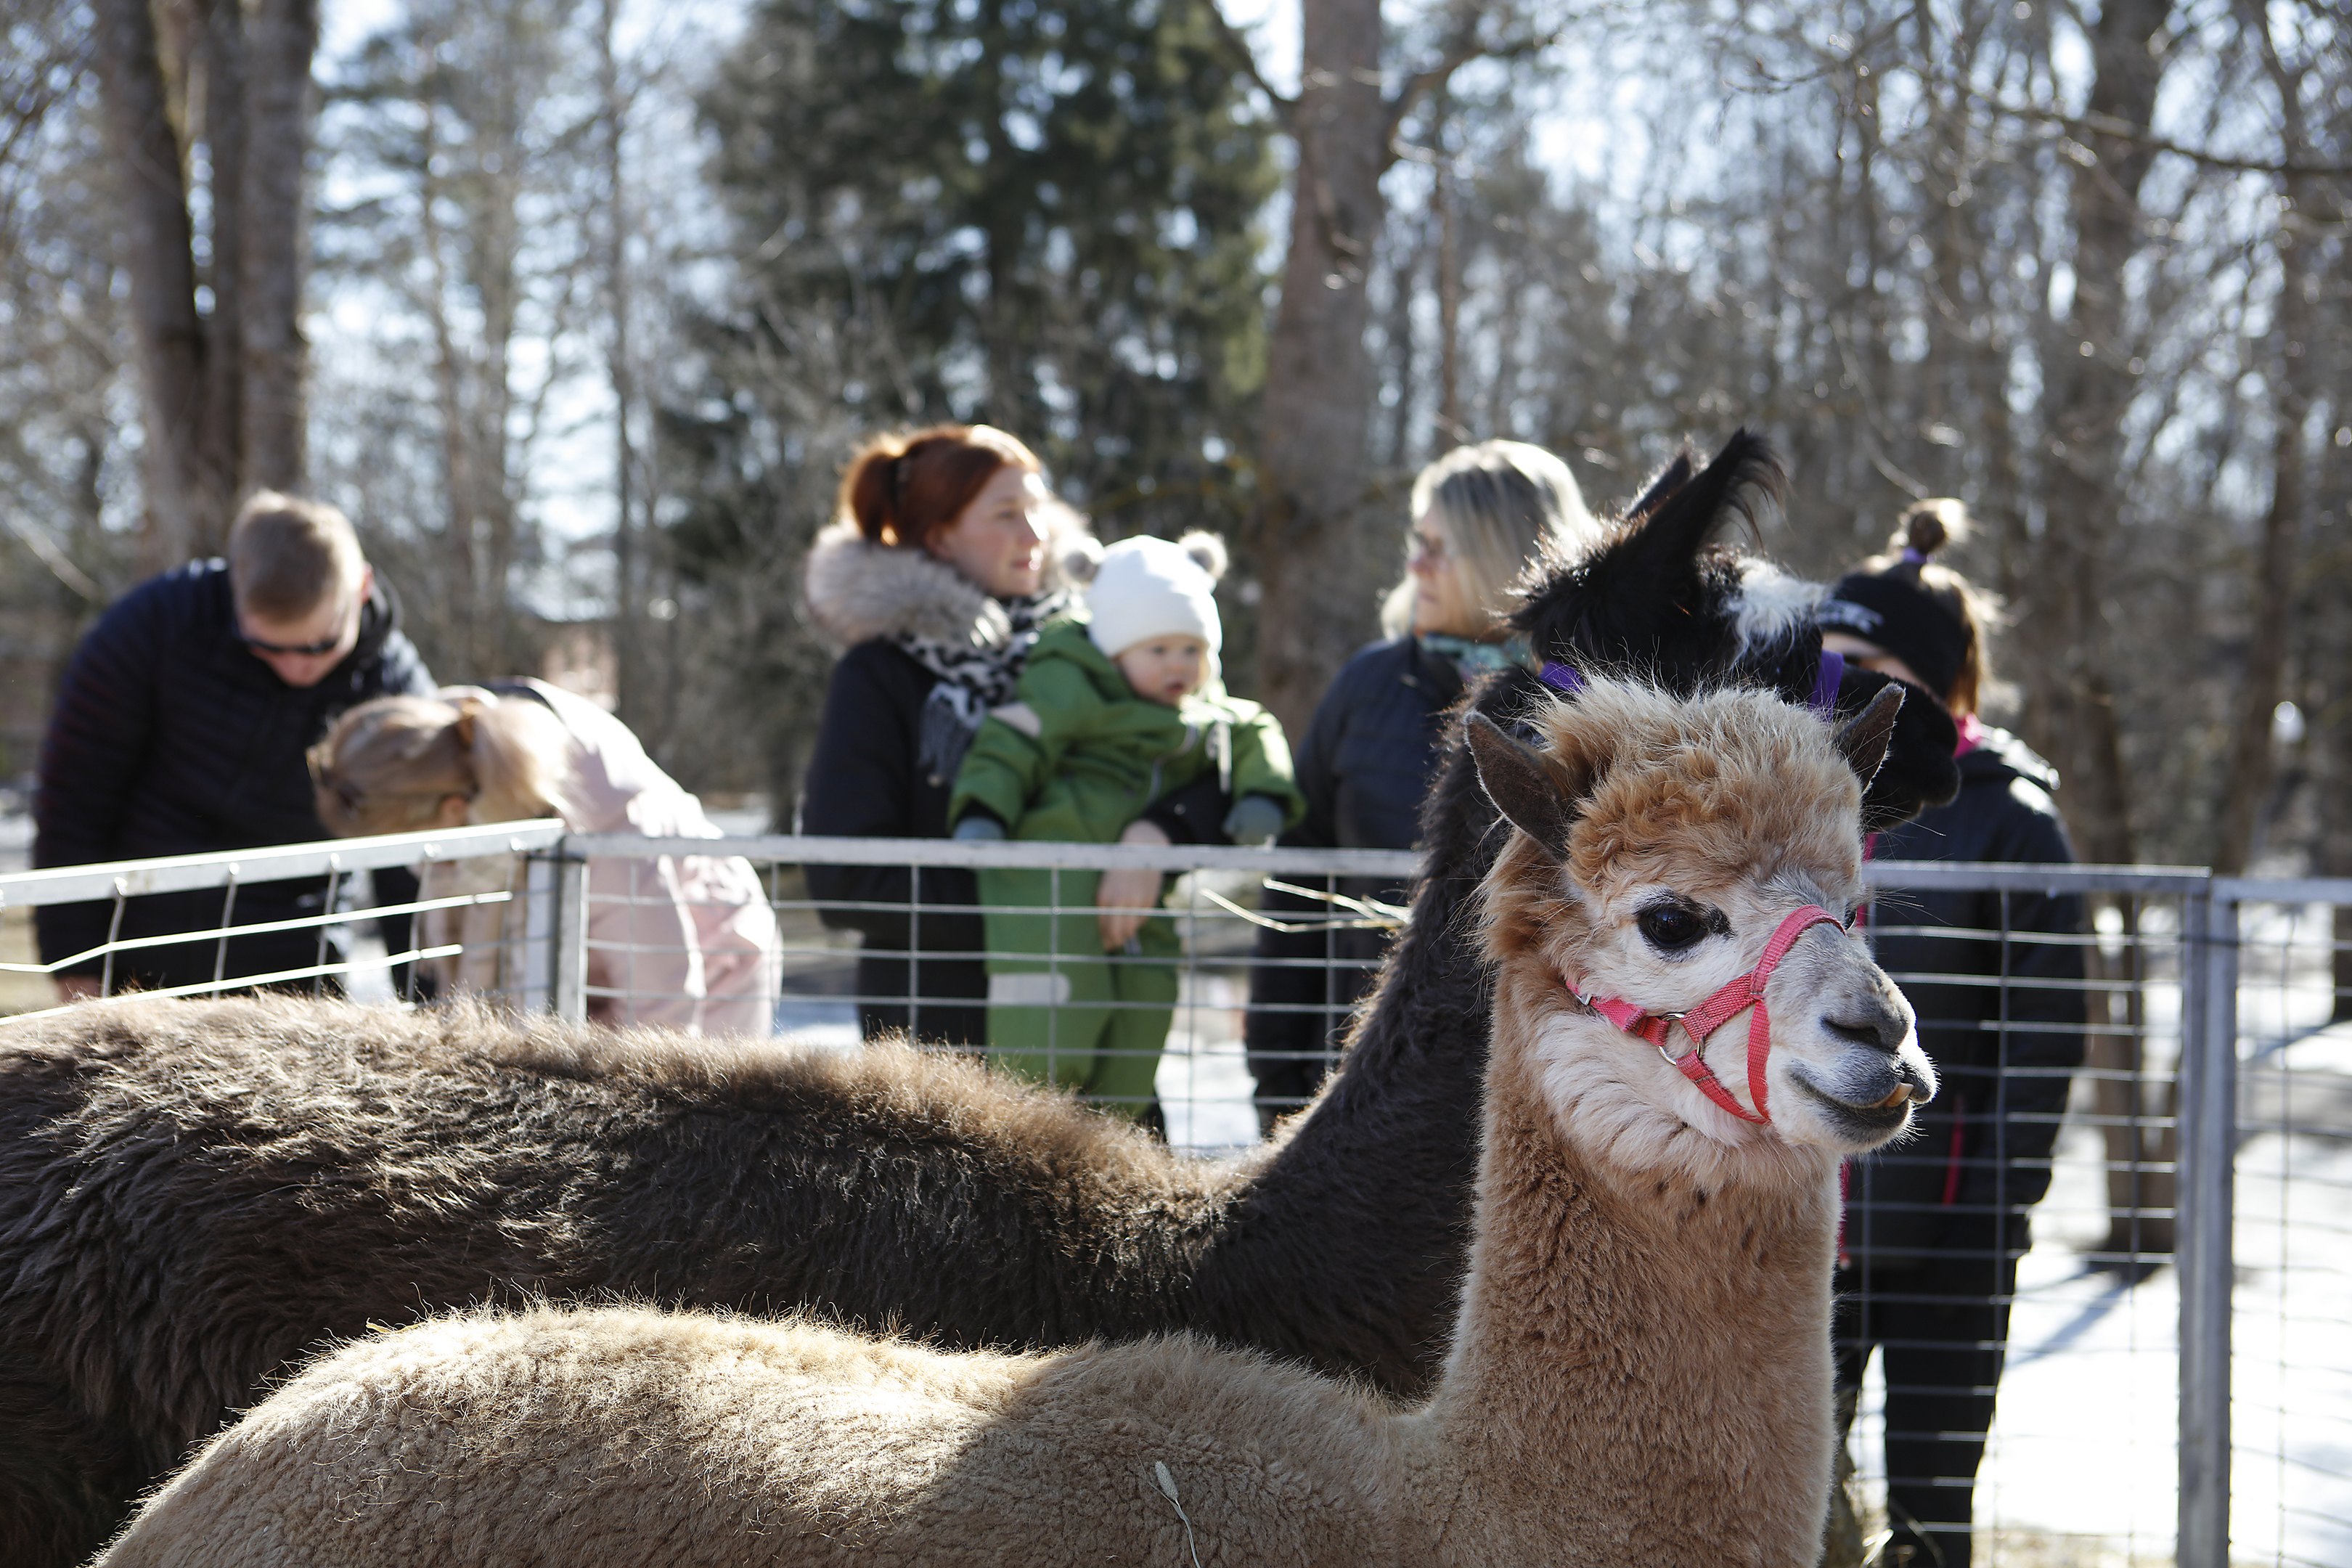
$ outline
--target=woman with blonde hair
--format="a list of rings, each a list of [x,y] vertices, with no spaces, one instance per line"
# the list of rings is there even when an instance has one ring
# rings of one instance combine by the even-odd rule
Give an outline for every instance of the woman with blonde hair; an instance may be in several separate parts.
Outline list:
[[[1601,533],[1566,463],[1547,449],[1517,441],[1492,440],[1457,448],[1423,468],[1412,487],[1406,573],[1382,602],[1383,638],[1355,654],[1327,691],[1296,752],[1297,778],[1308,801],[1308,816],[1281,841],[1292,846],[1411,848],[1417,835],[1421,805],[1436,770],[1444,716],[1471,679],[1521,657],[1506,640],[1512,586],[1530,560],[1573,559],[1598,542]],[[1386,945],[1386,933],[1359,930],[1277,931],[1261,935],[1245,1029],[1262,1125],[1310,1099],[1328,1068],[1349,1014],[1370,981]],[[1318,905],[1294,896],[1268,893],[1266,912],[1312,926]],[[1350,882],[1341,891],[1401,902],[1402,889]]]
[[[310,753],[320,818],[338,835],[376,834],[556,816],[575,833],[631,833],[651,837],[719,837],[697,798],[661,771],[626,725],[591,701],[540,680],[518,679],[370,701],[346,711]],[[740,856],[593,857],[588,863],[587,981],[591,1016],[614,1022],[658,1025],[702,1034],[769,1035],[782,984],[778,930],[757,871]],[[501,905],[481,905],[461,912],[465,948],[453,976],[459,985],[482,991],[498,987]],[[426,897],[445,895],[481,868],[436,865],[428,877]]]

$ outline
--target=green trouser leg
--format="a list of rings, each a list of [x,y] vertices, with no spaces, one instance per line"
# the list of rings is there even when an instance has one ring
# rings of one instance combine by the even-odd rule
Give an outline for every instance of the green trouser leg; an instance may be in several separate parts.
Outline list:
[[[1177,992],[1173,962],[1181,951],[1171,923],[1163,920],[1149,921],[1127,953],[1104,955],[1093,905],[1098,872],[988,868],[978,873],[990,956],[989,1058],[1000,1068],[1035,1081],[1072,1088],[1132,1118],[1152,1100],[1157,1064]]]
[[[1181,945],[1168,920],[1149,920],[1124,953],[1113,954],[1108,964],[1116,1006],[1111,1011],[1084,1092],[1130,1118],[1139,1116],[1156,1100],[1156,1077],[1179,989],[1177,961]]]

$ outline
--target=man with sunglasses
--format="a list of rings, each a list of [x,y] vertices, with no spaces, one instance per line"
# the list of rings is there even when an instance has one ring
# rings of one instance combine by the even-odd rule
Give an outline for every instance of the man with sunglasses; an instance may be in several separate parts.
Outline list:
[[[350,521],[331,506],[262,491],[244,506],[231,529],[227,559],[196,562],[144,583],[110,607],[76,649],[58,690],[42,752],[35,809],[34,865],[48,867],[314,840],[330,837],[316,816],[304,752],[344,709],[387,693],[431,694],[436,685],[398,625],[397,602],[363,558]],[[117,949],[110,967],[113,990],[184,985],[319,967],[321,927],[286,930]],[[294,921],[325,912],[324,879],[303,879],[237,888],[232,910],[217,890],[129,900],[116,936],[137,939]],[[73,961],[58,976],[63,995],[95,994],[110,979],[105,959],[82,957],[108,942],[114,906],[103,902],[45,907],[36,912],[43,962]],[[327,961],[337,957],[341,928],[328,928]]]

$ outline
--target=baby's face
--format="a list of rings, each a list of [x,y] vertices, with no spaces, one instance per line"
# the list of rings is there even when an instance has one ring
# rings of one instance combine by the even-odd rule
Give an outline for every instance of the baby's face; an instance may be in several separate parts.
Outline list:
[[[1129,647],[1115,656],[1114,662],[1138,697],[1173,707],[1186,695],[1198,691],[1205,682],[1208,666],[1208,647],[1202,638],[1180,633],[1148,638]]]

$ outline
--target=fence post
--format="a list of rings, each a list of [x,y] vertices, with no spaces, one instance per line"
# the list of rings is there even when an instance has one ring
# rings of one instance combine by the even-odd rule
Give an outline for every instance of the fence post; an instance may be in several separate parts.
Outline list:
[[[524,860],[523,929],[519,951],[518,1001],[523,1013],[552,1011],[558,957],[558,864],[547,850],[530,852]]]
[[[526,907],[521,1005],[525,1012],[549,1012],[566,1019],[580,1020],[586,1016],[586,860],[572,849],[568,837],[551,849],[531,853],[527,861],[524,899]]]
[[[2234,899],[2210,882],[2183,902],[2182,1058],[2179,1068],[2177,1278],[2179,1288],[2179,1508],[2176,1557],[2179,1568],[2229,1568],[2231,1447],[2231,1386],[2233,1169],[2236,1138],[2238,910]]]
[[[557,853],[557,945],[560,954],[555,963],[553,1008],[558,1016],[580,1022],[586,1018],[587,962],[587,865],[585,858],[571,848],[568,837]]]

